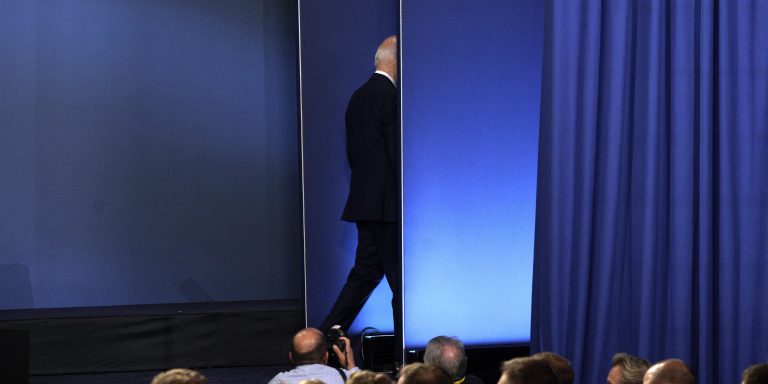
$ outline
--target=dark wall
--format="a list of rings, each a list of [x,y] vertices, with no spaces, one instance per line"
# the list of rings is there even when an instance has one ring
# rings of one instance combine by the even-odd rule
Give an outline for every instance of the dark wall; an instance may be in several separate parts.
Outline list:
[[[248,1],[92,1],[84,0],[48,1],[4,0],[0,20],[0,309],[302,298],[301,210],[296,104],[296,11],[294,2],[274,0]]]

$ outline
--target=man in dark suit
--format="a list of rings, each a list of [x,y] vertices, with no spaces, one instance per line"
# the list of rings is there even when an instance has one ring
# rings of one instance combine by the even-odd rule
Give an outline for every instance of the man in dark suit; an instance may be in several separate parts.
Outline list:
[[[397,95],[397,36],[391,36],[383,41],[375,55],[376,73],[352,95],[346,111],[347,157],[351,172],[349,195],[342,216],[343,220],[356,223],[358,235],[355,263],[332,309],[320,327],[324,331],[335,325],[340,325],[343,332],[348,329],[372,292],[385,275],[393,294],[392,304],[395,329],[395,339],[400,341],[402,312],[401,293],[401,258],[398,245],[399,221],[399,141]]]

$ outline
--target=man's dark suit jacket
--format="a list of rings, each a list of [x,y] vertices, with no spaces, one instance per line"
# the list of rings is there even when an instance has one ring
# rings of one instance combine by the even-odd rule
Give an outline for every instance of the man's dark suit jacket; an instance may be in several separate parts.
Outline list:
[[[343,220],[352,222],[365,221],[398,222],[398,184],[399,160],[397,122],[397,89],[385,75],[375,74],[351,96],[346,112],[347,156],[351,171],[350,189],[345,208],[342,215]]]

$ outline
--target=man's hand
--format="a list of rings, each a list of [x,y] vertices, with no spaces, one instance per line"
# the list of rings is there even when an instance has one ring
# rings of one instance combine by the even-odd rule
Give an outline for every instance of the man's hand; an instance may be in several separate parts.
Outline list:
[[[338,357],[341,366],[348,370],[356,367],[356,365],[354,357],[354,353],[351,346],[351,341],[346,337],[340,337],[339,339],[344,343],[345,347],[345,351],[342,352],[340,348],[336,345],[331,346]]]

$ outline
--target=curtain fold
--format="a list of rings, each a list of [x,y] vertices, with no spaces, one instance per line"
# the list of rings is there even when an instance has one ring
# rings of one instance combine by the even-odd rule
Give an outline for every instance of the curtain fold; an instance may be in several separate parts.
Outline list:
[[[550,1],[547,6],[539,156],[531,340],[533,351],[550,350],[567,356],[575,366],[578,383],[604,382],[614,353],[627,352],[654,361],[674,357],[683,359],[693,369],[699,383],[737,382],[746,365],[768,361],[768,208],[768,22],[768,2],[740,0],[620,1]]]

